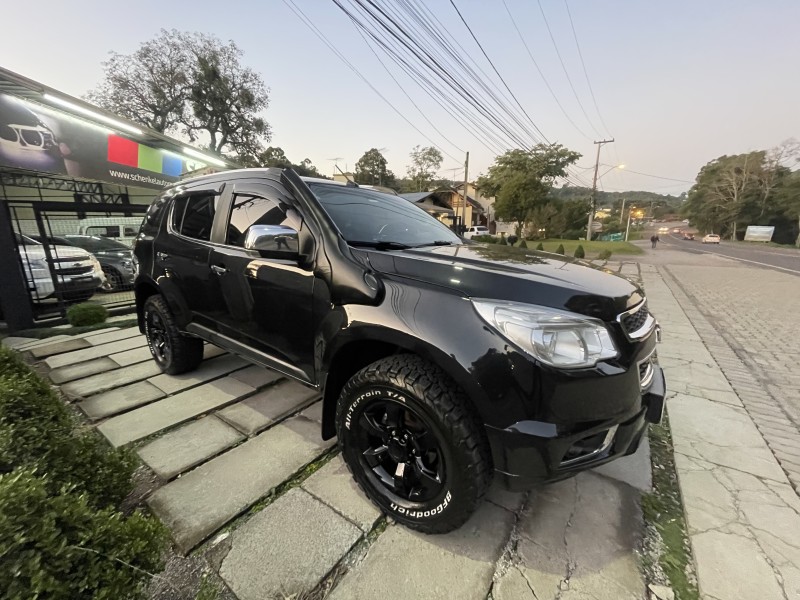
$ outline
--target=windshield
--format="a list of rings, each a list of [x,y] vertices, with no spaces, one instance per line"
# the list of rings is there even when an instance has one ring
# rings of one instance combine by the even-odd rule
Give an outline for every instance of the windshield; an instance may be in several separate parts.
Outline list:
[[[91,252],[112,251],[127,251],[131,249],[116,240],[109,239],[97,236],[65,236],[69,243],[87,250]]]
[[[347,242],[353,245],[384,246],[388,249],[431,245],[454,245],[462,243],[460,238],[453,233],[449,228],[409,201],[401,197],[375,192],[361,188],[338,186],[327,184],[308,184]]]
[[[17,245],[41,245],[41,243],[27,236],[16,233],[14,235]]]

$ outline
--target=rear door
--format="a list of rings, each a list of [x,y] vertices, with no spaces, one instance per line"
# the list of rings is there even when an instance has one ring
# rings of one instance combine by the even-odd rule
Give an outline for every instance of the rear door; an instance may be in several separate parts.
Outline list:
[[[188,312],[191,321],[208,326],[213,324],[212,315],[218,308],[219,298],[214,296],[212,286],[213,281],[209,266],[209,260],[212,247],[211,234],[220,201],[219,193],[207,190],[199,190],[194,192],[190,191],[174,198],[171,204],[166,226],[155,245],[154,261],[156,273],[163,273],[164,277],[159,279],[159,285],[169,300]]]
[[[310,269],[301,268],[296,261],[264,258],[257,252],[244,249],[244,241],[249,227],[253,225],[285,225],[299,231],[302,223],[301,215],[295,210],[289,193],[277,182],[265,180],[236,182],[227,205],[224,239],[212,249],[210,265],[220,295],[224,301],[224,310],[216,314],[217,328],[220,332],[269,357],[271,366],[309,381],[314,379],[313,354],[313,319],[312,308],[314,276]]]

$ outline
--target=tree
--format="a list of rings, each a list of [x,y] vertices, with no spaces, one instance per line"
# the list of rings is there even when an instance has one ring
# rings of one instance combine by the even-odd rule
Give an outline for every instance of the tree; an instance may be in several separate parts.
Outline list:
[[[356,164],[355,173],[355,179],[356,183],[386,186],[392,187],[395,183],[395,177],[393,173],[387,169],[387,161],[380,151],[376,148],[372,148],[364,153]]]
[[[260,114],[268,106],[268,91],[260,75],[241,64],[242,51],[232,42],[225,44],[215,37],[205,34],[162,30],[157,37],[143,44],[131,55],[113,54],[104,64],[104,81],[88,95],[88,99],[118,114],[160,132],[180,131],[215,154],[230,153],[253,160],[263,149],[262,142],[269,141],[271,133],[269,125]]]
[[[525,223],[534,209],[548,203],[549,193],[556,179],[565,176],[567,167],[579,159],[581,155],[558,144],[549,145],[539,144],[529,151],[519,149],[511,150],[496,158],[494,164],[488,168],[488,174],[478,179],[477,186],[485,197],[495,196],[495,213],[499,219],[514,221],[517,225],[517,235],[521,235]]]
[[[410,154],[412,164],[407,167],[407,175],[412,180],[417,191],[424,191],[433,181],[436,174],[440,167],[443,160],[442,153],[434,147],[421,147],[417,145],[412,150]]]
[[[137,50],[130,55],[123,55],[112,51],[109,60],[103,62],[104,80],[93,90],[86,95],[88,100],[114,113],[161,133],[177,131],[180,124],[185,120],[191,85],[191,58],[187,50],[187,35],[175,30],[169,31],[162,29],[157,37],[141,44]]]

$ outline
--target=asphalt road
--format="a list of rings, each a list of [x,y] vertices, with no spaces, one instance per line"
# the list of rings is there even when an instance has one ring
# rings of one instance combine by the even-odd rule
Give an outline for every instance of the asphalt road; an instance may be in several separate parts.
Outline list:
[[[721,241],[720,245],[714,244],[701,244],[702,235],[697,233],[695,241],[685,241],[677,234],[660,234],[660,243],[672,250],[679,250],[689,253],[699,254],[704,253],[715,254],[748,264],[770,268],[800,276],[800,250],[777,248],[758,244],[746,245],[740,242]],[[686,227],[681,224],[669,224],[670,230],[674,227]]]

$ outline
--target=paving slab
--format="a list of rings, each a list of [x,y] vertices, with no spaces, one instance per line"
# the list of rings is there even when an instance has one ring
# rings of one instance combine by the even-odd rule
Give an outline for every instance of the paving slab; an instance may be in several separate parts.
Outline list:
[[[519,574],[530,587],[524,597],[531,597],[531,588],[538,598],[611,598],[622,600],[641,600],[644,594],[645,583],[639,570],[637,551],[640,547],[643,524],[638,491],[628,485],[591,472],[584,472],[572,478],[533,491],[519,521],[518,530],[520,538],[517,548],[519,562],[516,569],[509,569],[497,582],[493,596],[498,600],[507,600],[520,597],[517,593]]]
[[[186,391],[157,401],[123,414],[112,417],[98,426],[98,430],[116,447],[144,438],[157,432],[179,424],[234,401],[255,391],[253,388],[239,381],[227,377],[206,384],[195,389]]]
[[[131,365],[115,370],[105,372],[68,382],[61,386],[61,391],[66,395],[72,398],[85,398],[105,391],[149,378],[162,372],[154,360]]]
[[[217,378],[239,369],[248,364],[245,360],[231,354],[227,354],[204,362],[194,371],[176,376],[164,374],[151,378],[150,382],[167,394],[172,394],[198,385]]]
[[[146,342],[143,336],[138,336],[100,345],[50,357],[45,360],[46,364],[52,369],[79,363],[93,359],[111,355],[112,354],[144,346]]]
[[[57,335],[42,339],[34,338],[30,338],[30,341],[24,343],[20,343],[14,346],[14,349],[23,352],[35,347],[52,343],[56,341],[71,339],[73,336],[65,335]]]
[[[112,330],[103,332],[83,338],[92,345],[97,346],[107,343],[124,339],[132,338],[140,336],[144,337],[137,327],[131,327],[129,328]]]
[[[165,397],[165,393],[146,381],[135,383],[117,388],[107,392],[95,395],[77,404],[89,418],[98,419],[118,414]]]
[[[117,369],[119,366],[115,361],[108,357],[104,357],[80,363],[51,370],[48,375],[51,381],[57,385],[83,378],[100,373]]]
[[[257,389],[278,381],[283,377],[276,372],[257,365],[251,365],[231,375],[241,381]]]
[[[308,419],[316,422],[322,424],[322,401],[320,400],[311,405],[300,413],[301,415]]]
[[[91,347],[91,344],[81,337],[53,342],[49,344],[39,345],[29,350],[32,357],[38,359],[74,351],[86,348]]]
[[[285,380],[219,412],[219,416],[247,435],[252,435],[261,431],[278,420],[296,412],[314,400],[320,393],[293,381]]]
[[[312,475],[302,484],[302,488],[332,508],[355,524],[364,532],[370,531],[381,515],[381,511],[366,496],[357,485],[340,455],[335,457],[318,471]]]
[[[242,434],[213,415],[209,415],[174,430],[141,447],[138,451],[140,458],[158,475],[164,479],[170,479],[211,458],[246,438]]]
[[[148,500],[149,506],[170,530],[177,545],[182,552],[187,552],[219,528],[266,495],[274,488],[324,452],[332,443],[320,440],[318,427],[306,419],[295,417],[226,452],[157,490]]]
[[[651,457],[648,436],[645,434],[636,452],[632,455],[623,457],[594,469],[594,472],[627,484],[646,494],[652,491],[652,476]]]
[[[328,597],[332,600],[373,600],[379,598],[397,600],[452,600],[485,600],[491,585],[496,562],[509,536],[514,518],[513,514],[491,503],[483,503],[466,524],[454,532],[442,535],[425,535],[400,526],[390,526],[371,546],[365,559],[343,578]]]
[[[256,600],[294,598],[317,585],[363,534],[360,530],[330,508],[302,490],[295,488],[283,495],[233,533],[230,551],[222,563],[220,575],[240,600]]]
[[[16,336],[9,336],[2,339],[2,342],[0,342],[3,346],[13,349],[18,349],[34,342],[39,341],[37,338],[32,338]]]
[[[116,362],[119,366],[123,367],[142,362],[153,360],[149,347],[145,345],[145,346],[110,355],[109,358]]]

